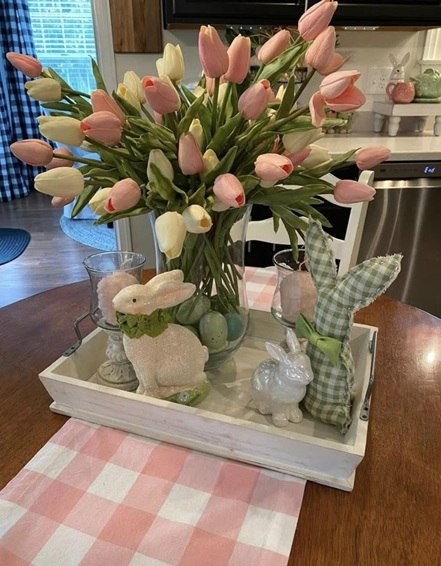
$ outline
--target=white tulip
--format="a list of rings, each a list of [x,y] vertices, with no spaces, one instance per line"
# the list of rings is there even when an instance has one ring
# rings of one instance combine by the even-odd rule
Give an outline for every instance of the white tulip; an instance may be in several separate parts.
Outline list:
[[[80,194],[84,188],[84,179],[82,173],[78,169],[70,167],[60,167],[43,172],[37,175],[34,180],[34,185],[36,190],[47,195],[67,198],[74,197]]]
[[[78,147],[82,144],[85,138],[85,134],[82,130],[80,121],[74,118],[66,116],[40,116],[38,119],[39,125],[39,129],[42,135],[49,139],[66,145]]]
[[[124,73],[123,79],[123,83],[127,88],[137,99],[140,104],[144,103],[145,99],[144,92],[141,80],[139,76],[133,71],[128,71]]]
[[[198,234],[207,232],[211,229],[212,225],[212,220],[209,214],[202,206],[198,205],[191,205],[183,211],[182,216],[185,222],[186,228],[188,232]]]
[[[282,141],[286,149],[291,153],[296,153],[313,143],[324,135],[320,128],[303,131],[293,132],[283,135]]]
[[[207,149],[203,155],[204,173],[208,173],[214,169],[219,163],[219,160],[216,154],[212,149]]]
[[[61,100],[62,96],[61,85],[57,80],[50,78],[39,78],[25,83],[25,89],[30,97],[40,102],[53,102]]]
[[[141,111],[141,105],[138,97],[136,93],[132,90],[124,83],[119,83],[116,91],[117,95],[124,99],[126,101],[132,106],[139,112]]]
[[[103,215],[107,213],[106,208],[105,210],[104,205],[110,193],[112,187],[106,187],[96,192],[89,202],[89,206],[94,213],[99,215]]]
[[[165,254],[168,259],[173,259],[178,258],[181,254],[187,231],[184,219],[182,215],[176,212],[166,212],[158,217],[155,222],[155,231],[159,249]]]
[[[151,165],[154,164],[161,172],[163,176],[172,181],[174,177],[174,172],[173,167],[171,163],[165,155],[162,150],[158,149],[154,149],[150,151],[147,168],[147,175],[149,180],[157,181],[160,182],[158,178],[157,180],[153,171],[152,170]]]
[[[191,133],[195,139],[197,144],[200,150],[201,149],[202,150],[205,140],[204,132],[201,123],[199,119],[196,118],[192,120],[192,121],[189,128],[189,133]]]
[[[162,59],[157,60],[156,64],[159,76],[166,75],[173,81],[181,81],[185,73],[185,66],[182,51],[179,45],[174,45],[167,43],[164,48]]]
[[[311,151],[307,158],[302,161],[301,166],[307,169],[310,169],[328,162],[331,158],[327,150],[317,145],[312,144],[308,147],[310,147]]]

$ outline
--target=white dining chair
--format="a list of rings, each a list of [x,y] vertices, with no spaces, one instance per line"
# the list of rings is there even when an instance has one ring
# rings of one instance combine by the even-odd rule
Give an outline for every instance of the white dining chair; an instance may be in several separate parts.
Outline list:
[[[364,202],[352,204],[342,204],[335,201],[333,195],[323,194],[319,197],[337,206],[350,209],[344,240],[331,236],[331,243],[335,258],[339,261],[338,268],[338,274],[343,275],[356,263],[367,210],[368,203]],[[269,218],[262,220],[250,221],[248,225],[246,236],[246,242],[257,241],[278,245],[290,245],[288,234],[282,222],[280,222],[278,230],[274,232],[273,218]],[[372,186],[374,179],[374,172],[367,170],[360,173],[358,182]],[[330,173],[322,178],[334,184],[339,179]],[[298,242],[300,246],[305,243],[299,235]]]

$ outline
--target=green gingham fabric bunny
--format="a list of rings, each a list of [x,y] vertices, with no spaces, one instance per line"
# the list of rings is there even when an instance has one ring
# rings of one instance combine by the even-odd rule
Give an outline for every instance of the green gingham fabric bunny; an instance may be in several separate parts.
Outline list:
[[[341,277],[337,276],[336,266],[328,235],[323,230],[319,222],[311,220],[305,238],[306,255],[311,275],[317,289],[318,296],[312,326],[301,315],[296,327],[297,333],[308,338],[307,354],[310,357],[315,379],[308,385],[306,396],[303,401],[304,408],[316,419],[336,426],[343,435],[351,425],[351,407],[354,378],[354,363],[349,341],[352,327],[353,314],[370,303],[387,289],[396,278],[400,270],[401,254],[369,259],[354,267]],[[325,352],[327,345],[331,347],[331,351]],[[304,330],[309,326],[309,334]]]

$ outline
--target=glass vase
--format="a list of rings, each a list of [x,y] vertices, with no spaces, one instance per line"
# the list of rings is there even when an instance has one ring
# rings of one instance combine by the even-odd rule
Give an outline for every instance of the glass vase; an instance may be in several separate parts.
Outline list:
[[[156,268],[158,273],[180,268],[184,274],[184,281],[194,283],[197,291],[192,297],[174,309],[172,322],[190,327],[197,335],[202,343],[208,348],[209,357],[204,370],[212,370],[218,368],[233,355],[243,341],[247,330],[249,313],[244,276],[244,249],[246,232],[252,206],[246,206],[221,212],[212,212],[213,225],[209,232],[199,234],[187,233],[180,257],[170,260],[160,251],[156,239],[154,224],[157,216],[153,211],[150,215],[156,248]]]
[[[272,314],[279,322],[288,327],[294,328],[296,320],[299,314],[303,314],[310,321],[313,317],[314,307],[317,299],[317,295],[315,287],[305,261],[305,255],[304,248],[300,248],[298,252],[298,261],[294,260],[293,256],[292,249],[281,250],[273,256],[273,263],[277,270],[277,282],[273,297],[271,308]]]
[[[142,278],[142,270],[145,263],[145,258],[142,254],[129,252],[113,251],[92,254],[84,259],[83,264],[88,274],[91,285],[90,304],[90,316],[96,325],[104,330],[107,334],[106,361],[102,363],[89,381],[128,391],[136,390],[138,383],[133,367],[127,358],[123,347],[122,336],[117,323],[115,310],[112,304],[113,297],[124,287],[141,282]]]

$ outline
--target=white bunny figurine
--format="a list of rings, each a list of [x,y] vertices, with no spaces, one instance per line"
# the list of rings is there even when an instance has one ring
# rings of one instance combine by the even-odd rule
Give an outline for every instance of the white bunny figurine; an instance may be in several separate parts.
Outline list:
[[[183,272],[179,269],[157,275],[144,285],[136,284],[124,288],[114,297],[113,302],[123,336],[123,342],[127,357],[132,363],[139,382],[137,393],[162,398],[168,398],[177,394],[193,390],[207,381],[204,366],[208,358],[208,350],[191,330],[183,326],[171,323],[171,313],[166,310],[181,303],[195,293],[195,285],[183,282]]]
[[[297,337],[291,328],[286,329],[286,340],[289,350],[288,354],[280,346],[269,342],[265,343],[266,349],[273,359],[267,359],[261,362],[254,372],[251,381],[251,393],[257,409],[263,414],[271,414],[273,423],[279,427],[286,426],[289,421],[297,423],[302,421],[303,417],[302,412],[298,406],[306,394],[306,385],[312,381],[313,375],[310,360],[306,353],[302,352]]]
[[[410,58],[410,52],[407,52],[402,59],[400,63],[393,54],[389,54],[389,59],[393,66],[393,68],[390,75],[389,82],[394,84],[400,82],[405,82],[405,66],[408,62]]]

